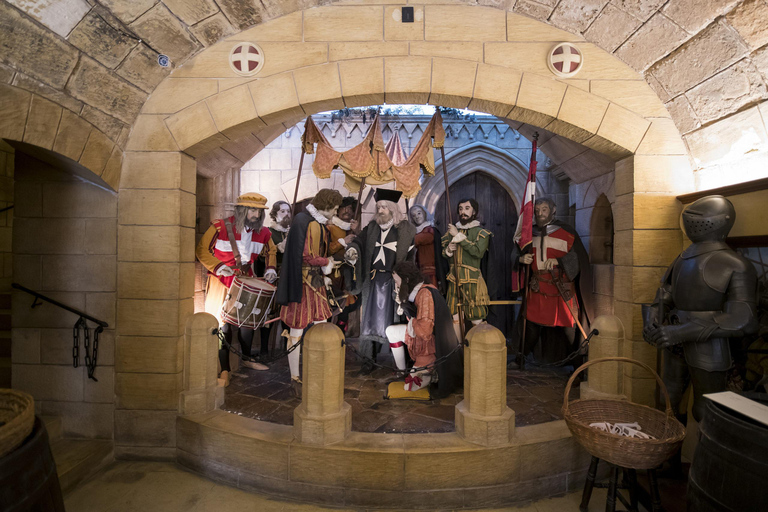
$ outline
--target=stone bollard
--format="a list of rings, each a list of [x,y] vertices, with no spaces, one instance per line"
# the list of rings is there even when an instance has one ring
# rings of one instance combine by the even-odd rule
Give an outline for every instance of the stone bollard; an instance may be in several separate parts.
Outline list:
[[[472,328],[466,336],[469,346],[465,348],[464,362],[464,400],[455,406],[456,431],[467,441],[484,446],[500,446],[508,444],[513,439],[515,426],[514,411],[507,406],[506,385],[507,350],[504,335],[496,328],[485,322]]]
[[[588,381],[582,382],[580,389],[582,399],[624,399],[622,392],[623,384],[623,368],[620,362],[607,362],[589,367]],[[599,334],[593,335],[589,347],[589,360],[593,360],[608,357],[620,357],[622,353],[622,345],[624,341],[624,331],[622,323],[618,317],[611,315],[603,315],[596,318],[592,323],[590,327],[598,330]]]
[[[310,328],[305,335],[302,348],[303,368],[302,402],[294,411],[294,435],[300,443],[315,445],[326,445],[343,441],[351,430],[351,406],[344,401],[345,351],[342,342],[344,338],[342,331],[335,325],[328,323],[319,323]]]
[[[193,315],[187,320],[184,339],[185,351],[184,372],[183,376],[184,390],[180,395],[179,402],[179,413],[183,415],[197,414],[211,411],[216,408],[218,349],[218,338],[214,331],[218,326],[218,322],[215,317],[207,313],[198,313]]]

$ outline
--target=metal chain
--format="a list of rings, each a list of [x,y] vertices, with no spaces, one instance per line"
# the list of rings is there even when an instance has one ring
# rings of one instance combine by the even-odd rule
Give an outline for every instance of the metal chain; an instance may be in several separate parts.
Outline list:
[[[373,359],[362,354],[345,340],[341,343],[347,346],[358,358],[373,365],[373,366],[390,370],[394,372],[405,373],[414,373],[433,369],[447,361],[453,354],[463,349],[463,345],[459,344],[447,354],[436,359],[433,363],[420,367],[412,367],[408,369],[402,370],[398,368],[378,363]]]
[[[548,363],[535,364],[536,367],[541,368],[545,368],[560,367],[564,366],[581,355],[588,354],[587,350],[592,336],[600,333],[594,328],[589,334],[587,338],[583,340],[579,347],[565,358],[556,362]]]
[[[303,338],[297,343],[290,348],[272,357],[261,357],[255,358],[249,355],[247,356],[231,344],[225,337],[222,329],[214,329],[213,334],[217,335],[218,338],[224,347],[244,360],[251,362],[265,364],[270,364],[286,356],[298,348],[303,344]],[[255,329],[254,334],[257,332]]]
[[[84,358],[86,367],[90,373],[91,362],[90,351],[90,332],[85,321],[83,321],[84,337]]]
[[[73,367],[77,368],[79,365],[79,333],[82,317],[76,322],[73,328],[73,341],[74,343],[73,348]]]
[[[73,327],[73,367],[79,367],[79,349],[80,329],[84,331],[83,337],[84,355],[84,359],[89,379],[99,382],[94,376],[95,369],[97,364],[99,334],[103,331],[103,327],[99,325],[94,331],[93,347],[90,346],[90,334],[86,319],[84,317],[80,317]]]
[[[95,369],[97,364],[99,337],[100,333],[104,331],[102,326],[97,326],[94,330],[94,335],[92,351],[91,360],[91,364],[88,368],[88,377],[95,381],[98,381],[94,376]]]

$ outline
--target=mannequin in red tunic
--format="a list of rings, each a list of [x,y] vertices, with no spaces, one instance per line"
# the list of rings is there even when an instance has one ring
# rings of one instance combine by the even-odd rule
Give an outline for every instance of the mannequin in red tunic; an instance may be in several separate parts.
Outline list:
[[[409,209],[409,216],[411,223],[417,228],[414,242],[416,249],[416,264],[429,285],[431,284],[443,292],[445,272],[444,264],[447,262],[441,256],[442,249],[440,243],[442,235],[429,218],[426,209],[420,205],[415,205]]]
[[[583,306],[579,300],[579,281],[584,265],[588,265],[588,260],[582,244],[578,236],[572,228],[555,219],[556,209],[554,202],[548,198],[540,198],[535,201],[533,235],[530,252],[520,255],[518,247],[513,255],[513,265],[532,265],[526,299],[527,306],[524,313],[527,323],[523,348],[523,356],[532,352],[542,333],[548,328],[557,328],[562,332],[567,343],[572,344],[575,338],[575,323],[573,315],[580,316],[583,326],[587,329],[586,319],[583,314]],[[551,346],[545,353],[562,355],[566,347],[561,347],[558,341],[557,347]],[[554,281],[556,279],[562,281],[567,301],[563,299]],[[522,322],[519,318],[517,338],[522,334]]]

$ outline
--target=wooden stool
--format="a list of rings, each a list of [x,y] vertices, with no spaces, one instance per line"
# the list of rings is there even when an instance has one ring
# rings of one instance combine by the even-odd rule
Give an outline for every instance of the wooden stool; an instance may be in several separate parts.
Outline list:
[[[582,501],[579,508],[581,512],[588,512],[588,506],[594,487],[603,488],[608,488],[605,512],[616,512],[616,504],[617,498],[626,508],[626,512],[639,512],[638,503],[642,503],[644,507],[652,512],[664,512],[661,503],[658,486],[656,470],[652,469],[647,470],[650,494],[646,493],[644,488],[638,485],[636,470],[622,467],[611,464],[611,472],[608,484],[600,483],[595,483],[596,474],[600,459],[593,456],[591,461],[582,496]],[[619,491],[623,489],[629,490],[629,502]],[[622,472],[622,480],[619,484],[619,472]]]

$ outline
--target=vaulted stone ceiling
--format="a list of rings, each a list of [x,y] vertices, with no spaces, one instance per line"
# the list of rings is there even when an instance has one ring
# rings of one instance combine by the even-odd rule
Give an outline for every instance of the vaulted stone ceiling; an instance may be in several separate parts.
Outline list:
[[[266,21],[299,10],[327,4],[377,4],[366,0],[102,0],[1,0],[0,7],[0,82],[29,90],[81,115],[122,148],[128,136],[130,127],[153,89],[172,71],[205,48],[230,35]],[[689,146],[706,144],[709,136],[701,128],[768,98],[768,3],[764,0],[489,0],[468,1],[455,0],[450,3],[486,6],[525,15],[565,30],[605,49],[641,73],[663,101]],[[171,68],[156,65],[160,53],[170,56]],[[425,16],[429,16],[430,5],[425,6]]]

